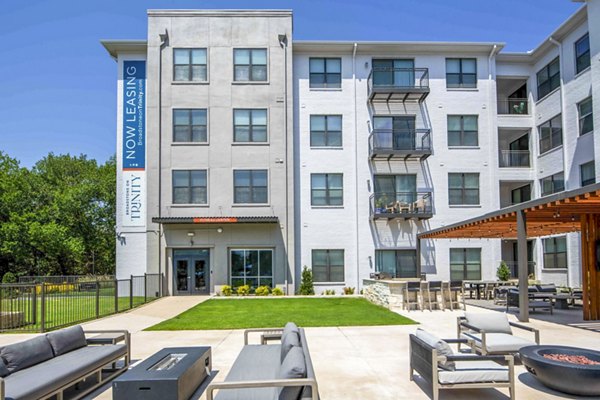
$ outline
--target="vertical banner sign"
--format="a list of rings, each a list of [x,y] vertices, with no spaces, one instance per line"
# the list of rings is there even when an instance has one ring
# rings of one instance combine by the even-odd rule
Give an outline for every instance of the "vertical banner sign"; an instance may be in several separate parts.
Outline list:
[[[122,156],[122,225],[132,227],[146,226],[146,178],[145,174],[146,142],[146,61],[123,61],[123,97]]]

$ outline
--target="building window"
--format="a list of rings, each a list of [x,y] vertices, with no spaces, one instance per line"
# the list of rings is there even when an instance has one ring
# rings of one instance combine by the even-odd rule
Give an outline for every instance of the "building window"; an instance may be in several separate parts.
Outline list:
[[[448,146],[478,146],[478,115],[449,115],[447,120],[448,136]]]
[[[375,250],[375,263],[376,271],[383,273],[393,278],[414,278],[418,277],[417,272],[417,257],[416,250]]]
[[[267,170],[236,170],[234,173],[234,204],[264,204],[268,203],[268,175]]]
[[[310,115],[310,147],[342,147],[342,115]]]
[[[207,81],[207,49],[174,49],[174,64],[173,68],[174,74],[174,81]]]
[[[344,282],[344,250],[312,250],[312,264],[313,282]]]
[[[531,200],[531,186],[532,185],[528,184],[527,185],[511,190],[511,204],[513,205],[521,203],[527,201]]]
[[[173,142],[207,142],[207,109],[173,109]]]
[[[234,109],[234,142],[267,142],[267,109]]]
[[[310,58],[309,62],[310,88],[341,88],[341,58]]]
[[[558,237],[547,238],[543,239],[544,259],[544,268],[567,268],[567,255],[566,236]]]
[[[172,170],[173,204],[207,204],[207,170]]]
[[[481,248],[450,248],[450,281],[475,280],[481,280]]]
[[[540,146],[540,155],[554,148],[558,147],[562,145],[562,118],[561,113],[553,118],[547,121],[538,127]]]
[[[546,196],[555,193],[563,191],[565,189],[564,184],[564,174],[565,173],[561,172],[556,174],[543,178],[539,181],[541,182],[542,196]]]
[[[273,250],[269,249],[232,249],[230,252],[230,278],[231,286],[236,287],[244,285],[248,285],[252,288],[263,286],[273,287]]]
[[[581,186],[585,186],[596,183],[595,174],[595,161],[591,161],[580,165]]]
[[[538,99],[541,99],[554,90],[560,86],[560,69],[559,58],[557,57],[538,72],[537,73],[537,85]]]
[[[267,81],[267,49],[234,49],[234,81],[242,82],[247,81]]]
[[[480,205],[479,174],[480,173],[448,173],[449,191],[449,205]]]
[[[311,174],[311,206],[339,206],[343,205],[343,174]]]
[[[576,72],[577,74],[581,72],[590,66],[590,51],[589,34],[585,34],[583,37],[578,40],[575,44],[576,68]]]
[[[593,123],[593,116],[592,99],[593,98],[589,97],[578,104],[579,120],[579,134],[582,135],[593,131],[594,128]]]
[[[446,58],[446,83],[448,88],[477,88],[477,60],[474,58]]]

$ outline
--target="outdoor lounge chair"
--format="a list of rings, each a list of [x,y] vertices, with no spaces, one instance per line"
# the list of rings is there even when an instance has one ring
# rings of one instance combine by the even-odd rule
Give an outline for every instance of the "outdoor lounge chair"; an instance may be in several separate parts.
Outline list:
[[[510,355],[487,355],[465,354],[454,354],[448,344],[455,343],[468,343],[469,339],[441,339],[421,329],[417,329],[416,334],[410,334],[410,381],[414,380],[415,370],[430,386],[433,400],[439,399],[439,389],[505,388],[509,389],[511,399],[515,400],[514,367],[514,357]],[[504,363],[508,365],[499,364]]]
[[[516,354],[522,347],[539,344],[539,330],[520,324],[509,321],[506,314],[497,312],[493,313],[471,313],[467,312],[464,317],[458,317],[457,324],[457,336],[460,338],[469,339],[472,350],[483,355],[492,354]],[[535,342],[513,335],[512,327],[528,331],[533,333]]]

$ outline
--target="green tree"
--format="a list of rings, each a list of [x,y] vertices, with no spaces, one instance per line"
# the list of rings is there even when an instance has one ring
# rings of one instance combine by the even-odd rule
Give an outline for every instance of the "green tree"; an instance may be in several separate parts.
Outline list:
[[[306,266],[304,266],[301,277],[301,284],[299,290],[299,295],[315,295],[314,288],[312,271]]]
[[[500,281],[507,281],[509,280],[511,276],[511,272],[507,265],[504,261],[501,261],[499,266],[498,266],[496,275]]]

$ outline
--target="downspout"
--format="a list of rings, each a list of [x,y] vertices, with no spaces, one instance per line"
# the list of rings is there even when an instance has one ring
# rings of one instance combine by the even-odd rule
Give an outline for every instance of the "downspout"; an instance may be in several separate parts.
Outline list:
[[[289,270],[290,266],[289,259],[290,246],[289,239],[289,212],[290,214],[289,205],[289,173],[288,134],[289,136],[288,127],[288,77],[287,73],[288,65],[288,42],[287,35],[279,35],[279,43],[284,51],[284,127],[285,137],[284,141],[285,145],[285,185],[286,189],[285,194],[286,211],[285,218],[285,233],[286,237],[285,241],[288,255],[285,270],[285,280],[284,282],[287,296],[289,293]],[[295,247],[290,250],[295,254]],[[291,211],[295,213],[295,208]]]
[[[489,173],[490,187],[495,189],[490,193],[495,193],[495,190],[499,190],[497,185],[495,184],[496,180],[498,162],[496,160],[498,156],[498,144],[499,136],[497,120],[497,107],[496,90],[492,90],[492,84],[494,83],[495,73],[493,69],[495,63],[492,62],[498,50],[498,46],[494,44],[488,58],[488,82],[489,104],[495,106],[490,110],[488,110],[488,125],[493,132],[493,140],[489,148],[489,160],[492,165],[488,165],[489,171],[494,173]],[[497,208],[499,208],[499,201],[500,195],[495,196],[495,201],[498,201]],[[501,247],[500,248],[500,259],[502,254]],[[496,155],[494,157],[494,151]]]
[[[160,217],[161,213],[162,199],[162,125],[162,52],[165,47],[168,46],[168,31],[165,30],[164,34],[160,34],[159,37],[161,41],[159,49],[158,94],[158,216]],[[162,223],[159,223],[158,232],[158,266],[159,278],[162,273],[162,234],[163,236],[162,227]],[[162,298],[163,294],[164,278],[160,280],[162,282],[159,288],[159,293]]]
[[[358,142],[357,111],[357,94],[356,71],[356,55],[358,44],[354,43],[353,45],[352,62],[353,91],[354,109],[354,129],[355,161],[354,175],[355,177],[355,228],[356,250],[356,278],[357,282],[356,289],[360,293],[360,259],[359,255],[360,251],[359,246],[359,209],[358,205],[359,201],[359,191],[358,184],[359,186],[358,169],[358,153],[359,149]]]
[[[558,47],[559,55],[560,79],[560,92],[561,90],[560,98],[561,124],[564,130],[567,125],[566,124],[565,108],[564,110],[565,101],[564,78],[563,79],[565,68],[564,70],[564,65],[563,48],[562,43],[550,36],[548,41]],[[564,190],[568,190],[571,188],[567,186],[569,180],[567,179],[568,167],[567,153],[568,146],[563,134],[562,141],[563,164]],[[567,273],[567,285],[569,288],[570,278],[570,269]]]

